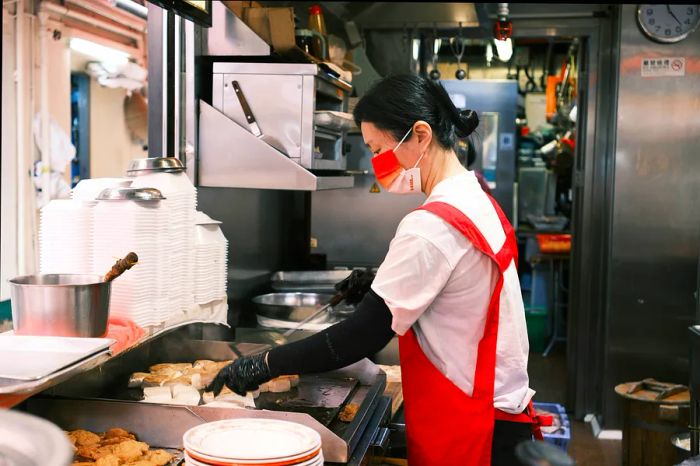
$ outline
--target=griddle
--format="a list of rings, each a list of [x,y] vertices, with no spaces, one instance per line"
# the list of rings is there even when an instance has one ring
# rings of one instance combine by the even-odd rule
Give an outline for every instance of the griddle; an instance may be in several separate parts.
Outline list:
[[[358,380],[351,378],[331,378],[319,376],[305,376],[300,378],[299,385],[288,392],[276,393],[269,392],[263,393],[255,400],[256,408],[274,411],[296,412],[309,414],[323,425],[328,427],[349,398],[358,384]]]

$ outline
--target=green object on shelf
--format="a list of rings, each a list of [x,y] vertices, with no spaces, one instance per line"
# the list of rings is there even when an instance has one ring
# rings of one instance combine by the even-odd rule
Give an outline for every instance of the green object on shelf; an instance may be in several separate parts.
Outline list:
[[[528,335],[530,352],[544,352],[549,336],[549,314],[546,308],[527,308],[526,306],[525,312]]]
[[[10,320],[12,319],[11,308],[11,302],[10,300],[6,300],[4,301],[0,301],[0,322],[1,322],[5,320]]]

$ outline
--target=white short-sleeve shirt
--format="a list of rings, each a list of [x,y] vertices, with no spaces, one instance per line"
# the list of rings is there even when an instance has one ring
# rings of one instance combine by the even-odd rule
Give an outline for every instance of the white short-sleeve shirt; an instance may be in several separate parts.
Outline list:
[[[490,297],[498,279],[498,269],[491,259],[479,251],[459,232],[441,218],[429,212],[419,210],[410,213],[401,221],[386,257],[377,272],[372,288],[385,301],[393,316],[392,329],[401,336],[412,326],[425,356],[448,378],[467,394],[472,395],[478,344],[483,334]],[[535,392],[529,388],[527,365],[529,348],[524,311],[516,263],[505,272],[499,320],[494,401],[495,407],[514,414],[522,412]],[[481,188],[473,172],[449,177],[436,185],[426,203],[437,201],[448,203],[466,214],[484,235],[494,251],[499,251],[506,238],[499,220],[490,201]]]

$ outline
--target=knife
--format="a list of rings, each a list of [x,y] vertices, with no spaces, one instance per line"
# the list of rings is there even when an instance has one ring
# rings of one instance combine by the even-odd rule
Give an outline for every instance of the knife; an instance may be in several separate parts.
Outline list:
[[[258,125],[247,101],[242,91],[238,82],[234,80],[232,83],[233,88],[240,103],[242,108],[248,124],[251,131],[256,137],[262,137],[262,132]]]
[[[253,114],[241,88],[238,81],[232,81],[232,86],[241,106],[251,132],[255,136],[272,147],[276,149],[284,155],[288,156],[286,148],[279,140],[272,136],[265,133],[264,135]]]

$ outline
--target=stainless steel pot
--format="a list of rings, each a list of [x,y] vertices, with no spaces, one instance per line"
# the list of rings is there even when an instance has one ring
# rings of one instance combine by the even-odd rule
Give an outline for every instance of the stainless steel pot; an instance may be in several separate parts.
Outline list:
[[[57,274],[21,276],[10,280],[13,325],[15,334],[81,337],[101,337],[106,335],[110,296],[111,282],[103,282],[103,277],[98,275]]]

